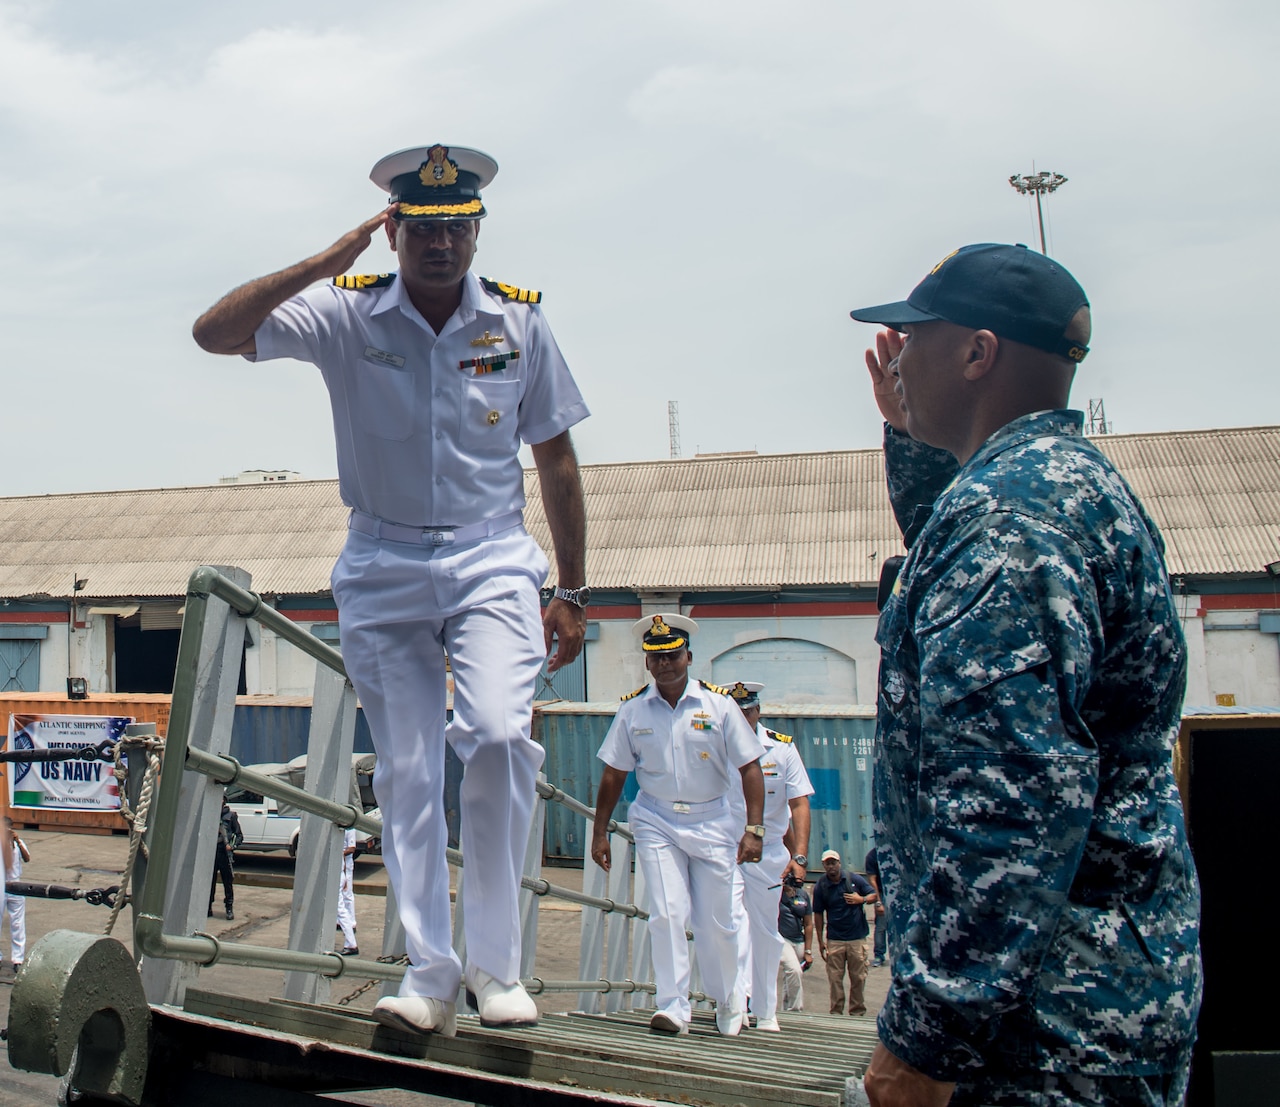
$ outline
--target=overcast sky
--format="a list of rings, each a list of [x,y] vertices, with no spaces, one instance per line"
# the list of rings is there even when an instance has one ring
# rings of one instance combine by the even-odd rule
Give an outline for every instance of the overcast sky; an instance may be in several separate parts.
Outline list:
[[[336,475],[327,398],[314,368],[207,356],[189,338],[192,320],[228,288],[311,255],[380,208],[383,194],[366,179],[373,162],[393,149],[435,142],[480,147],[499,161],[475,267],[481,275],[544,291],[546,314],[594,414],[574,432],[584,463],[668,457],[667,401],[678,400],[683,452],[843,450],[880,443],[861,355],[874,330],[848,319],[849,308],[902,297],[939,258],[967,241],[1036,241],[1033,208],[1007,185],[1009,174],[1047,168],[1070,179],[1048,202],[1049,250],[1081,280],[1094,306],[1094,349],[1076,379],[1075,406],[1101,396],[1117,432],[1273,424],[1279,419],[1275,345],[1278,7],[1275,3],[1095,0],[1068,3],[695,0],[492,0],[482,3],[229,0],[197,5],[158,0],[0,0],[0,366],[5,438],[0,495],[201,484],[247,468],[292,468],[311,478]],[[386,243],[375,242],[354,271],[394,268]]]

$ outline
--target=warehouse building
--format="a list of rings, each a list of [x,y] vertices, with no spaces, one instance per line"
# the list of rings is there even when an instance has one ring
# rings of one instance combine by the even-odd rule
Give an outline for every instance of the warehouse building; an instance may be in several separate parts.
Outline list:
[[[583,467],[588,519],[588,579],[593,589],[586,650],[577,664],[545,681],[538,698],[611,701],[646,681],[629,627],[643,613],[677,609],[698,619],[694,673],[709,680],[761,679],[770,701],[791,704],[874,704],[878,654],[874,639],[876,585],[884,559],[903,552],[885,491],[879,449],[778,455],[737,454]],[[171,685],[187,577],[200,564],[237,565],[252,574],[253,588],[286,616],[332,643],[339,639],[328,577],[345,535],[345,515],[335,481],[286,481],[0,499],[0,691],[60,693],[70,686],[90,692],[167,692]],[[1160,526],[1191,652],[1188,704],[1280,704],[1280,427],[1103,436],[1096,441],[1126,476]],[[259,695],[306,696],[313,686],[313,665],[255,625],[245,649],[240,691]],[[544,548],[550,545],[535,472],[526,472],[527,523]]]

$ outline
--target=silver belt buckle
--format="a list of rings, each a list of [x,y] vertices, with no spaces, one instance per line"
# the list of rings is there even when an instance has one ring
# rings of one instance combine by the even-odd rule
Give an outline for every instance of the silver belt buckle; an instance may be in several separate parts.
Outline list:
[[[429,540],[429,544],[436,546],[441,546],[454,543],[454,532],[450,529],[428,529],[424,532]]]
[[[675,813],[686,814],[691,812],[691,803],[677,801],[672,803],[672,809]]]

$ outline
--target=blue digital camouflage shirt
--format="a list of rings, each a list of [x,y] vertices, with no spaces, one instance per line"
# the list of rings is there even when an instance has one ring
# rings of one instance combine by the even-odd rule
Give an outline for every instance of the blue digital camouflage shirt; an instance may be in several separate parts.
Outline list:
[[[980,1082],[1003,1073],[1051,1070],[1103,1075],[1167,1073],[1186,1061],[1200,1002],[1199,893],[1171,763],[1185,685],[1186,647],[1167,578],[1160,535],[1112,464],[1081,434],[1082,414],[1060,410],[1023,416],[998,431],[958,472],[954,457],[889,430],[884,452],[891,500],[911,549],[876,632],[882,650],[875,771],[876,840],[888,911],[894,979],[878,1022],[881,1039],[894,1054],[936,1079]]]

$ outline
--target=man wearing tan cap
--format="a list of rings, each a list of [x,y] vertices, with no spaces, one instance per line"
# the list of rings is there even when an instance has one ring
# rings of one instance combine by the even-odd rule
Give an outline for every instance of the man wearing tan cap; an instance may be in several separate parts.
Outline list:
[[[483,204],[479,193],[497,173],[496,161],[477,150],[439,145],[397,151],[376,163],[370,178],[390,195],[391,205],[312,258],[233,290],[196,322],[193,335],[205,350],[263,361],[287,356],[318,365],[331,397],[342,501],[351,508],[348,539],[333,574],[344,660],[370,725],[378,758],[374,784],[384,818],[383,853],[404,926],[410,963],[398,996],[380,999],[373,1016],[385,1024],[417,1032],[455,1033],[455,1001],[464,970],[452,948],[443,783],[446,739],[465,765],[460,797],[468,992],[486,1026],[532,1025],[538,1010],[520,984],[519,884],[543,750],[529,737],[534,684],[554,637],[559,640],[551,671],[574,660],[585,634],[584,513],[577,464],[568,430],[589,414],[538,305],[541,294],[471,274]],[[559,586],[544,615],[538,594],[550,566],[523,526],[522,442],[531,445],[556,555]],[[344,275],[381,228],[400,264],[395,274]],[[453,717],[446,730],[446,653],[454,680]]]

